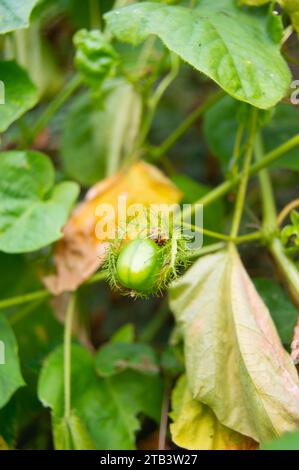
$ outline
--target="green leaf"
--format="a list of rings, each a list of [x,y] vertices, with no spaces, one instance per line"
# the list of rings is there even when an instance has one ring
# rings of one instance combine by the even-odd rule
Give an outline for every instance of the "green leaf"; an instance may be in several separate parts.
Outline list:
[[[135,327],[133,323],[126,323],[126,324],[122,326],[115,332],[114,333],[110,339],[111,344],[112,343],[132,343],[134,342],[135,334]]]
[[[41,289],[41,284],[36,278],[35,266],[31,259],[29,263],[28,263],[23,255],[13,255],[0,252],[0,264],[1,268],[0,279],[0,299],[21,295],[25,292],[29,292],[35,290]]]
[[[280,438],[264,444],[261,446],[261,450],[299,450],[299,431],[295,431],[295,432],[286,434]]]
[[[26,387],[22,387],[13,397],[5,407],[0,410],[0,427],[2,435],[10,446],[14,446],[19,434],[19,429],[28,429],[32,422],[36,422],[37,416],[41,416],[44,423],[43,429],[46,427],[48,431],[48,425],[44,419],[42,404],[38,401],[36,388],[38,376],[44,359],[57,345],[61,343],[63,336],[63,328],[60,322],[57,321],[52,310],[46,301],[38,305],[31,303],[24,306],[19,306],[7,315],[9,321],[13,326],[16,339],[18,344],[19,354],[23,375],[26,383]],[[41,431],[38,436],[30,435],[26,436],[26,441],[31,448],[46,448],[48,445],[48,433],[43,434]],[[32,274],[27,269],[27,278],[31,278]],[[19,283],[20,279],[16,275],[15,282]],[[11,254],[5,256],[15,258]],[[12,295],[7,292],[6,297]],[[23,285],[23,293],[26,292]],[[20,285],[25,284],[21,281]]]
[[[297,427],[299,420],[299,384],[297,372],[290,357],[283,348],[267,308],[259,296],[245,270],[234,246],[230,246],[227,250],[200,258],[173,286],[170,291],[170,304],[184,338],[186,367],[189,385],[193,397],[209,406],[222,424],[259,442],[265,442]]]
[[[8,445],[8,446],[14,448],[17,437],[17,431],[21,425],[19,413],[20,409],[16,407],[16,400],[20,392],[24,392],[27,387],[22,387],[19,392],[15,393],[5,406],[0,410],[1,433],[2,437]],[[26,404],[28,410],[28,401]]]
[[[132,371],[126,371],[115,376],[103,378],[99,377],[96,372],[94,359],[85,349],[78,345],[72,345],[72,361],[71,392],[72,414],[80,420],[80,424],[86,432],[89,436],[88,442],[98,449],[118,450],[133,449],[135,445],[135,434],[139,427],[137,416],[141,412],[154,419],[159,419],[161,403],[161,382],[159,377],[142,374]],[[63,379],[63,349],[59,348],[51,354],[45,363],[39,379],[38,396],[45,406],[52,408],[52,414],[56,449],[64,445],[61,437],[61,422],[64,412]]]
[[[0,314],[0,350],[1,354],[0,361],[0,409],[6,404],[17,389],[25,384],[22,377],[19,362],[17,344],[12,329],[4,316]],[[2,361],[4,358],[4,364]]]
[[[234,0],[219,0],[215,3],[208,0],[200,0],[198,7],[192,9],[181,6],[171,6],[148,2],[133,5],[120,10],[109,12],[105,17],[109,29],[119,40],[134,44],[138,44],[152,34],[157,35],[169,49],[176,53],[186,62],[207,75],[217,83],[228,93],[237,99],[247,102],[260,108],[268,108],[273,106],[283,98],[287,92],[291,79],[290,71],[280,53],[278,43],[273,40],[268,30],[268,19],[266,14],[259,14],[237,7]]]
[[[0,33],[6,33],[17,29],[29,27],[29,18],[34,6],[37,4],[38,0],[0,0],[0,16],[1,20],[0,27]]]
[[[0,432],[9,446],[13,448],[19,435],[19,430],[27,427],[31,419],[36,422],[37,415],[42,412],[42,404],[37,400],[36,383],[39,369],[45,356],[56,346],[61,343],[63,336],[63,327],[55,318],[52,309],[45,303],[37,305],[38,301],[6,310],[5,315],[13,329],[18,347],[18,355],[20,359],[22,374],[26,383],[26,387],[21,387],[0,411]],[[40,258],[23,255],[10,255],[0,252],[0,263],[1,267],[0,280],[0,298],[3,299],[42,289],[41,283],[37,278],[37,262],[40,263]],[[41,437],[41,433],[36,437],[26,432],[26,440],[33,449],[35,444],[39,449],[48,444],[47,436]],[[42,427],[48,427],[44,419]]]
[[[9,253],[16,253],[33,251],[50,244],[62,236],[61,230],[67,219],[70,210],[80,190],[75,183],[64,182],[54,186],[54,169],[50,160],[43,154],[36,152],[11,151],[0,153],[0,250]]]
[[[131,343],[109,343],[101,347],[96,356],[96,369],[100,376],[107,377],[119,373],[127,369],[135,370],[147,374],[157,373],[159,370],[157,363],[157,359],[155,354],[151,347],[145,344]]]
[[[254,285],[269,309],[272,318],[278,331],[282,343],[289,346],[292,341],[294,330],[298,317],[298,311],[282,288],[276,281],[269,279],[264,279],[254,278]]]
[[[38,91],[29,78],[26,72],[18,65],[13,61],[0,61],[0,80],[2,81],[4,88],[4,104],[0,104],[1,113],[0,116],[0,132],[4,132],[11,124],[37,103],[38,97]]]
[[[242,105],[237,101],[226,95],[206,113],[204,120],[204,135],[211,152],[220,160],[223,171],[225,172],[232,156],[234,144],[238,126],[242,118]],[[265,146],[265,151],[269,152],[278,146],[284,143],[298,132],[298,127],[299,111],[297,107],[282,103],[273,110],[269,121],[264,123],[263,131]],[[279,168],[285,168],[299,171],[298,150],[295,148],[287,153],[272,166]]]
[[[193,450],[246,450],[254,447],[254,442],[250,439],[237,433],[222,425],[209,407],[192,398],[191,394],[188,387],[185,374],[178,379],[172,394],[172,408],[171,417],[173,422],[170,426],[171,436],[175,444],[186,449]]]
[[[71,416],[67,418],[64,417],[58,420],[54,424],[54,440],[56,444],[56,449],[61,450],[94,450],[95,448],[90,436],[88,432],[82,422],[78,417],[71,413]]]
[[[103,109],[95,105],[90,92],[86,92],[75,99],[64,121],[61,146],[62,162],[66,173],[83,185],[88,186],[93,184],[100,180],[106,175],[112,175],[118,168],[122,157],[128,153],[132,146],[138,132],[141,109],[140,97],[134,92],[132,86],[126,82],[119,80],[110,85],[110,89],[104,91]]]
[[[40,371],[44,358],[63,340],[63,328],[60,322],[56,318],[53,310],[47,302],[36,305],[32,304],[22,307],[17,307],[14,313],[8,317],[14,326],[14,330],[17,340],[24,374],[26,382],[36,380]],[[25,314],[30,307],[30,315]],[[24,317],[21,315],[25,313]]]

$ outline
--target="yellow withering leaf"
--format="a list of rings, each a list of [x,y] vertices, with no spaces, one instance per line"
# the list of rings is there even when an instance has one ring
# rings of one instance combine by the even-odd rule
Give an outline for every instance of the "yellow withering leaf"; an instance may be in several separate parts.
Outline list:
[[[265,442],[294,429],[299,426],[299,384],[297,372],[290,357],[283,348],[268,310],[245,270],[235,247],[231,245],[228,249],[202,258],[193,265],[184,276],[174,283],[170,293],[170,304],[183,335],[185,348],[186,369],[192,397],[208,405],[222,424],[259,442]]]
[[[172,438],[176,445],[191,450],[252,450],[257,448],[257,443],[251,439],[236,432],[224,426],[219,422],[211,409],[206,405],[192,398],[185,375],[183,375],[178,380],[172,394],[172,408],[171,417],[173,421],[170,427]]]
[[[0,434],[0,451],[5,450],[9,450],[9,448],[7,444],[4,440]]]
[[[57,243],[54,255],[55,259],[56,273],[44,278],[44,282],[49,290],[56,295],[66,291],[73,291],[102,265],[105,258],[108,236],[100,236],[96,228],[101,218],[98,208],[103,204],[117,208],[120,196],[125,197],[127,207],[133,204],[141,204],[146,207],[152,204],[174,204],[179,202],[182,197],[181,193],[168,178],[163,175],[157,168],[144,162],[138,162],[126,170],[120,172],[114,176],[101,181],[89,190],[84,200],[75,210],[65,227],[63,238]],[[106,218],[106,225],[111,220],[112,215]]]

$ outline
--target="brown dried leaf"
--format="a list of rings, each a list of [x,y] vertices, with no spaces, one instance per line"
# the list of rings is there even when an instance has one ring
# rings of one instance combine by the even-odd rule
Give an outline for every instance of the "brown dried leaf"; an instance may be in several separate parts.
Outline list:
[[[74,291],[100,267],[104,262],[107,245],[107,240],[96,238],[95,228],[97,223],[96,210],[99,204],[111,204],[116,208],[118,196],[127,196],[127,205],[138,203],[148,206],[150,204],[172,204],[180,201],[182,194],[156,167],[143,162],[138,162],[125,171],[119,173],[98,183],[89,190],[84,200],[76,209],[64,228],[64,237],[57,243],[54,256],[56,268],[56,273],[45,277],[43,281],[47,287],[55,296],[65,291]]]

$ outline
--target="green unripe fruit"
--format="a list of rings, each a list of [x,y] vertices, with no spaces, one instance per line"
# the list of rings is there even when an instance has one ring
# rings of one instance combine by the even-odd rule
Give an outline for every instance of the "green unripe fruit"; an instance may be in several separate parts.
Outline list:
[[[160,271],[162,267],[161,249],[150,239],[137,239],[132,241],[131,241],[121,249],[117,260],[116,269],[119,282],[125,287],[140,292],[147,292],[153,289],[158,277]]]

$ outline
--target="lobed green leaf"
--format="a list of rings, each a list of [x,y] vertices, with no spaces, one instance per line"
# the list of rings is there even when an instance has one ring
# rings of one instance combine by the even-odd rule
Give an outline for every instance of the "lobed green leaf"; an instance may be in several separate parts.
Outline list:
[[[19,361],[17,343],[13,332],[8,322],[4,316],[0,314],[0,351],[1,355],[0,368],[0,409],[6,404],[17,389],[25,384],[21,373]]]
[[[72,345],[71,395],[72,413],[80,423],[80,430],[81,442],[76,438],[77,448],[84,449],[94,447],[101,450],[126,449],[135,449],[135,434],[139,427],[137,415],[141,412],[154,419],[159,419],[161,403],[161,383],[159,377],[145,374],[140,374],[134,371],[125,371],[117,375],[102,378],[97,375],[93,357],[83,348],[78,345]],[[63,420],[64,412],[63,377],[63,349],[59,348],[52,353],[45,363],[39,379],[38,393],[43,405],[52,408],[53,428],[56,449],[73,448],[71,441],[67,443],[65,425]],[[73,436],[75,431],[71,430]]]
[[[279,43],[273,39],[269,31],[267,14],[257,14],[237,6],[234,0],[222,0],[215,2],[208,0],[201,0],[196,8],[189,8],[181,6],[170,6],[157,3],[145,2],[110,12],[105,15],[108,27],[113,34],[121,41],[137,44],[143,41],[150,35],[157,35],[170,50],[176,53],[185,61],[211,78],[229,94],[235,98],[249,103],[257,107],[266,109],[274,105],[284,97],[290,84],[291,78],[290,72],[286,63],[280,54]]]
[[[0,61],[0,79],[3,84],[3,89],[1,89],[1,94],[3,91],[3,103],[0,104],[0,132],[4,132],[11,124],[37,103],[38,97],[38,91],[25,71],[17,64],[13,61]]]
[[[29,27],[29,20],[32,10],[39,0],[0,0],[0,16],[1,20],[0,25],[0,33],[6,33],[17,29]]]
[[[9,253],[16,253],[33,251],[48,245],[57,240],[63,235],[61,230],[67,219],[69,212],[79,193],[79,188],[75,183],[65,182],[54,185],[54,168],[48,157],[38,152],[9,151],[0,153],[0,250]]]

